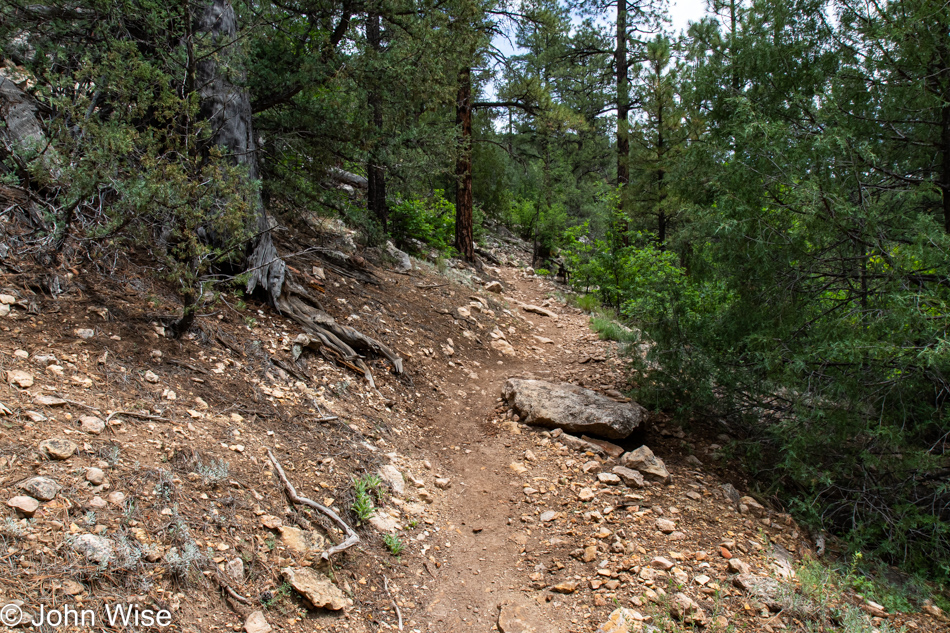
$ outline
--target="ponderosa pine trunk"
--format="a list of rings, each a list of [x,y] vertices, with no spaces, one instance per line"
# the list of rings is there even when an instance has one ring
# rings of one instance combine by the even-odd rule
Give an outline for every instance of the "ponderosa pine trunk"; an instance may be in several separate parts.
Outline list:
[[[629,100],[628,63],[627,50],[627,9],[626,0],[617,0],[616,62],[617,96],[617,184],[621,189],[619,208],[621,212],[627,211],[625,201],[628,195],[627,188],[629,181],[629,125],[628,121],[630,105]]]
[[[385,233],[388,228],[388,208],[386,200],[386,192],[385,169],[381,163],[379,146],[382,134],[383,122],[382,106],[380,93],[375,88],[368,94],[368,100],[371,110],[372,124],[376,132],[376,139],[370,151],[367,170],[368,180],[367,206]],[[380,14],[369,14],[366,29],[367,41],[376,54],[380,53],[382,45]]]
[[[456,212],[455,237],[456,246],[462,258],[468,262],[475,262],[474,237],[471,147],[472,143],[472,98],[471,67],[463,67],[459,73],[459,82],[456,107],[456,124],[459,128],[461,137],[456,167],[456,186],[455,190]]]

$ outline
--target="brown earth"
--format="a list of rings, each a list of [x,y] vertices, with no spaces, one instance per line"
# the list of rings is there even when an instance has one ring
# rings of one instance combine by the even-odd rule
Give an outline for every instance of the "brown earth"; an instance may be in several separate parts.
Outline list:
[[[806,618],[788,610],[776,612],[734,585],[725,555],[746,563],[755,575],[783,578],[815,548],[805,532],[777,507],[735,507],[720,487],[728,480],[745,496],[751,486],[716,454],[725,428],[677,427],[660,415],[623,444],[627,450],[646,444],[666,462],[674,484],[649,483],[640,490],[600,483],[596,471],[609,472],[613,460],[567,447],[551,432],[520,425],[499,399],[505,379],[515,376],[573,382],[601,392],[626,391],[635,379],[613,343],[600,341],[588,328],[588,316],[559,300],[563,287],[511,265],[477,274],[422,265],[407,275],[395,274],[375,253],[364,253],[351,267],[310,252],[292,263],[334,317],[388,344],[405,356],[406,375],[393,376],[384,360],[370,362],[380,391],[371,390],[360,375],[308,351],[293,361],[294,326],[267,307],[229,295],[203,313],[192,333],[179,342],[162,337],[162,318],[175,313],[177,301],[149,277],[148,262],[79,259],[59,273],[31,266],[28,259],[1,261],[0,291],[15,298],[8,316],[0,317],[0,371],[7,372],[0,391],[0,501],[24,494],[19,485],[37,474],[53,479],[63,488],[28,520],[9,507],[1,532],[0,604],[20,599],[26,608],[71,603],[102,611],[104,605],[133,602],[173,611],[172,631],[240,630],[255,609],[278,631],[374,631],[395,629],[400,615],[406,631],[594,631],[619,606],[630,607],[657,626],[681,626],[668,618],[673,594],[680,590],[697,601],[710,630],[804,629]],[[323,564],[317,544],[342,541],[343,533],[318,513],[288,503],[266,456],[271,447],[300,493],[332,508],[355,526],[353,480],[391,463],[403,476],[406,490],[377,497],[377,518],[389,518],[406,550],[392,557],[378,527],[360,524],[361,543]],[[343,613],[313,608],[283,581],[282,567],[312,567],[333,580],[353,602]],[[95,564],[73,549],[78,536],[101,535],[117,545],[109,564]],[[935,631],[947,625],[928,614],[880,614],[890,626]],[[71,439],[78,451],[64,461],[50,460],[38,447],[49,438]],[[514,265],[525,256],[510,245],[497,251]],[[477,281],[501,280],[504,294],[487,293]],[[556,317],[525,312],[520,303],[546,306]],[[106,422],[101,433],[90,432],[84,415]],[[309,549],[289,528],[313,531]],[[672,535],[657,530],[657,518],[675,521]],[[655,571],[654,557],[667,558],[673,568]],[[92,483],[94,467],[104,471],[105,483]],[[846,600],[874,611],[850,592]],[[588,502],[577,497],[585,487],[593,494]],[[243,572],[229,576],[240,559]]]

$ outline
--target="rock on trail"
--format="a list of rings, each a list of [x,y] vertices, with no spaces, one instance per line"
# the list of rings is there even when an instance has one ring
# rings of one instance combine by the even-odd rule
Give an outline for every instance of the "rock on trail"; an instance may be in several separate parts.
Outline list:
[[[528,425],[563,429],[567,431],[591,434],[613,439],[623,439],[630,435],[646,419],[647,411],[637,403],[620,403],[587,389],[566,383],[556,384],[543,381],[512,378],[507,381],[502,395]]]

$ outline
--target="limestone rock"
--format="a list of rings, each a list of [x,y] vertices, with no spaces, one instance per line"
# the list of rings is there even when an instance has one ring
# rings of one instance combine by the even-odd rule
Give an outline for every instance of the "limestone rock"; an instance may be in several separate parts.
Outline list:
[[[640,472],[623,466],[616,466],[610,471],[619,477],[626,486],[634,488],[643,488],[645,484],[644,478]]]
[[[556,593],[566,594],[570,594],[574,593],[577,589],[577,583],[573,581],[564,581],[552,587],[552,591]]]
[[[740,497],[740,505],[745,505],[753,516],[760,517],[764,517],[767,513],[766,509],[753,498],[749,496]]]
[[[516,352],[512,345],[508,341],[503,338],[498,338],[491,341],[490,346],[500,353],[507,356],[516,356]]]
[[[380,467],[379,471],[379,475],[384,481],[390,485],[394,496],[401,497],[405,495],[405,482],[402,474],[394,465],[388,464]]]
[[[393,517],[387,513],[379,511],[376,511],[371,518],[370,516],[369,523],[381,533],[392,533],[400,528],[399,522]]]
[[[32,497],[24,495],[17,495],[7,501],[7,505],[16,510],[26,517],[32,517],[38,509],[40,504],[37,500]]]
[[[583,487],[578,493],[578,497],[581,501],[585,502],[593,500],[595,498],[595,494],[592,489],[588,487]]]
[[[59,484],[53,480],[46,477],[39,476],[28,479],[18,486],[25,491],[31,496],[41,501],[49,501],[55,498],[61,488]]]
[[[661,518],[657,519],[655,524],[657,529],[666,534],[674,532],[675,528],[675,524],[672,520]]]
[[[769,577],[761,576],[757,576],[750,574],[739,574],[733,578],[733,585],[747,593],[765,604],[771,609],[777,610],[782,607],[777,600],[781,585],[776,579]]]
[[[485,290],[495,293],[500,294],[502,293],[504,289],[501,283],[497,281],[491,281],[484,286]]]
[[[394,246],[392,242],[388,241],[386,244],[386,248],[387,254],[395,260],[395,270],[398,272],[407,272],[412,270],[412,265],[411,260],[408,254]]]
[[[52,407],[63,406],[68,403],[63,399],[55,396],[45,395],[40,395],[35,398],[35,402],[47,406]]]
[[[620,457],[625,452],[623,448],[615,444],[605,440],[594,438],[584,435],[581,438],[581,439],[601,447],[608,456],[615,459]]]
[[[25,389],[31,387],[34,383],[33,375],[27,372],[20,370],[9,370],[6,372],[7,382],[10,384]]]
[[[727,563],[727,568],[730,573],[747,574],[751,572],[750,566],[737,558],[730,558]]]
[[[105,428],[105,423],[101,418],[94,416],[83,416],[80,418],[81,424],[81,429],[87,433],[97,435],[101,433]]]
[[[528,304],[524,304],[521,306],[524,311],[537,314],[551,318],[556,320],[558,317],[556,313],[545,308],[533,305]]]
[[[646,618],[639,613],[631,609],[621,607],[614,610],[605,622],[598,627],[596,633],[627,633],[633,630],[637,623],[642,621]]]
[[[306,531],[293,526],[282,525],[278,529],[281,535],[281,540],[287,547],[293,551],[304,555],[314,552],[322,552],[326,547],[326,540],[321,536],[311,531]]]
[[[92,339],[95,335],[95,330],[88,328],[80,328],[75,330],[76,336],[82,339]]]
[[[551,428],[559,428],[572,432],[583,432],[613,439],[624,439],[646,419],[647,411],[637,403],[619,403],[590,390],[566,383],[557,384],[538,380],[528,380],[511,378],[506,382],[503,393],[504,398],[524,420],[526,424]]]
[[[233,580],[238,583],[244,583],[244,574],[245,573],[243,560],[240,558],[235,558],[227,562],[226,568],[228,575]]]
[[[90,534],[83,534],[72,540],[72,546],[73,550],[84,556],[89,561],[100,565],[108,563],[114,557],[114,544],[108,539],[103,537]]]
[[[150,370],[147,370],[144,375],[144,379],[148,382],[153,384],[159,382],[159,377],[155,373]]]
[[[651,562],[651,566],[657,569],[665,571],[672,569],[674,565],[673,562],[663,557],[658,557],[654,558]]]
[[[599,473],[597,476],[598,481],[603,484],[611,486],[618,485],[621,483],[621,479],[618,475],[611,473]]]
[[[676,593],[671,600],[670,609],[671,615],[676,619],[684,622],[704,625],[706,621],[706,615],[702,608],[693,600],[683,593]]]
[[[92,467],[87,470],[85,476],[86,480],[90,483],[97,486],[102,485],[105,480],[105,474],[102,470],[98,468]]]
[[[58,460],[64,460],[70,458],[78,450],[78,446],[70,440],[54,438],[41,441],[38,448],[44,455],[50,458]]]
[[[506,604],[501,609],[497,622],[499,633],[545,633],[549,628],[548,623],[540,622],[532,618],[526,607],[523,605]]]
[[[246,633],[269,633],[273,630],[267,621],[263,611],[254,611],[248,616],[244,625],[244,629]]]
[[[629,452],[623,455],[620,460],[622,466],[636,470],[648,477],[666,484],[672,483],[672,478],[663,461],[655,456],[651,450],[646,446],[642,446],[634,451]]]
[[[288,567],[281,570],[282,575],[293,588],[300,593],[315,607],[337,611],[342,610],[352,603],[344,594],[341,589],[331,582],[329,578],[309,568],[298,568]]]

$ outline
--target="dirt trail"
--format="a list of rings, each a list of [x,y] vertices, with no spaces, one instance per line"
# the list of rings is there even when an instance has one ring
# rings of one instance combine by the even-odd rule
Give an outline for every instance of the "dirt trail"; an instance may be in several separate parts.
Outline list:
[[[568,630],[556,601],[528,601],[521,592],[524,573],[521,560],[526,544],[525,531],[513,508],[522,494],[522,482],[509,465],[523,460],[524,448],[518,437],[494,429],[487,421],[493,416],[505,381],[510,377],[532,375],[542,378],[551,373],[550,366],[578,360],[569,357],[567,344],[575,342],[579,334],[589,333],[584,314],[558,306],[559,318],[556,322],[545,316],[528,315],[535,335],[553,340],[553,344],[539,342],[528,359],[520,349],[519,357],[479,369],[477,378],[458,382],[450,390],[466,392],[466,397],[450,400],[436,425],[443,433],[433,437],[429,450],[439,461],[446,476],[452,479],[453,487],[441,502],[440,513],[455,519],[439,537],[439,546],[448,553],[432,584],[431,598],[424,609],[429,617],[431,631],[489,631],[496,624],[501,605],[521,605],[526,616],[539,623],[545,623],[545,630],[554,633]],[[538,281],[525,279],[516,270],[504,269],[502,274],[508,289],[505,296],[538,305],[547,298]]]

